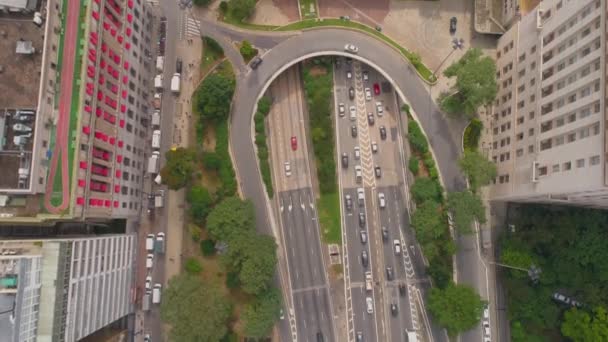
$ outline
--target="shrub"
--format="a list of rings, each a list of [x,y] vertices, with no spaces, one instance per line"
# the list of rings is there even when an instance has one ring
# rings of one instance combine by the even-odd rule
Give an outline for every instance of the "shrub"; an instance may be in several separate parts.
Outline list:
[[[437,181],[430,178],[417,178],[411,188],[411,193],[415,203],[420,204],[428,200],[440,203],[442,202],[442,195],[441,188]]]
[[[186,272],[192,275],[198,274],[203,271],[202,270],[202,266],[198,260],[194,258],[190,258],[186,260],[185,267]]]
[[[226,14],[228,10],[228,2],[226,1],[221,1],[220,6],[219,4],[219,8],[221,12],[221,13]]]
[[[201,238],[202,230],[198,225],[194,224],[189,224],[188,227],[189,232],[191,237],[193,241],[198,242],[199,242]]]
[[[409,105],[404,103],[401,108],[401,111],[405,112],[409,117],[410,114],[410,107]]]
[[[229,140],[228,133],[228,127],[226,122],[216,125],[216,147],[215,151],[220,158],[221,162],[218,175],[222,184],[221,189],[218,189],[218,195],[222,198],[232,196],[236,191],[237,184],[234,170],[228,149]]]
[[[230,289],[234,289],[239,287],[240,285],[239,275],[238,272],[228,272],[226,276],[226,286]]]
[[[414,150],[421,154],[424,154],[428,152],[428,143],[418,123],[412,120],[408,122],[408,138],[411,145]]]
[[[220,166],[221,168],[222,161],[218,154],[214,152],[204,152],[202,158],[202,163],[206,170],[215,171],[219,170]]]
[[[240,50],[239,48],[240,53],[246,62],[250,61],[252,58],[258,54],[258,50],[253,47],[249,41],[245,40],[241,43]]]
[[[444,258],[439,257],[428,261],[429,265],[428,272],[433,281],[435,286],[439,288],[444,288],[449,285],[452,280],[452,267],[451,258],[448,257]]]
[[[219,43],[213,39],[205,36],[203,39],[204,44],[206,48],[214,52],[215,54],[220,55],[224,55],[224,53],[223,49]],[[221,3],[220,6],[221,8]]]
[[[415,176],[417,176],[419,171],[419,160],[416,156],[412,155],[409,159],[408,163],[408,167],[410,171]]]
[[[215,254],[215,243],[213,240],[207,239],[202,241],[200,245],[202,253],[205,256],[211,256]]]
[[[483,127],[482,122],[478,119],[473,119],[466,128],[464,134],[463,144],[465,149],[474,150],[478,148],[480,138]]]

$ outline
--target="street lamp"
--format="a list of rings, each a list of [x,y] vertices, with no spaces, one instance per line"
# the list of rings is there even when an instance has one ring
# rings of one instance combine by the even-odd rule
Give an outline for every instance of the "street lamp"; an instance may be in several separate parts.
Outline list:
[[[432,78],[436,78],[436,74],[442,66],[453,53],[457,50],[462,50],[464,47],[464,39],[453,38],[452,43],[452,49],[448,54],[442,61],[432,74]]]
[[[503,267],[516,270],[523,271],[527,273],[531,281],[536,284],[539,280],[540,279],[540,275],[542,272],[541,268],[533,264],[531,264],[529,268],[523,268],[496,262],[490,262],[490,263]]]

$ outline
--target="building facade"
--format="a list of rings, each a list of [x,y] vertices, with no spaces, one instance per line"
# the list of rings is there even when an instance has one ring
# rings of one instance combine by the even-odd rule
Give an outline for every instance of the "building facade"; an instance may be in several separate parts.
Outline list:
[[[497,166],[498,175],[491,190],[493,200],[571,204],[594,207],[608,207],[608,174],[606,168],[608,142],[606,131],[606,2],[602,0],[547,0],[540,3],[535,9],[516,23],[499,39],[497,53],[497,78],[499,89],[494,107],[491,129],[493,140],[490,156]]]
[[[77,341],[135,311],[132,301],[132,287],[134,283],[134,258],[136,251],[136,235],[115,235],[102,237],[61,240],[15,241],[0,241],[0,302],[4,308],[13,306],[14,310],[10,317],[6,315],[0,316],[0,327],[3,333],[2,341],[20,342],[27,341]]]

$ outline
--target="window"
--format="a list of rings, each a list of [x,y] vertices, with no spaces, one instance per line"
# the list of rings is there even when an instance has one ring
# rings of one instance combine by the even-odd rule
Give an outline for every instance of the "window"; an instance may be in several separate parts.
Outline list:
[[[535,113],[536,112],[532,111],[528,113],[530,114],[528,115],[530,120],[534,119],[535,115]]]
[[[552,171],[553,173],[561,171],[560,170],[560,165],[558,164],[554,164],[552,167]]]
[[[516,152],[516,156],[518,157],[522,157],[523,155],[523,149],[521,148],[519,149],[517,149]]]
[[[520,63],[524,61],[526,57],[526,54],[524,53],[521,55],[520,55],[518,60]]]
[[[536,66],[536,62],[532,62],[530,66],[531,70],[534,70]]]
[[[576,133],[571,133],[569,134],[568,134],[567,138],[567,142],[570,143],[576,141]]]
[[[536,45],[535,45],[531,48],[530,53],[532,54],[536,52]]]
[[[556,121],[556,127],[560,127],[564,125],[564,118],[562,117],[563,118],[558,118]]]
[[[577,168],[581,168],[585,166],[585,159],[578,159],[577,161],[576,159],[576,164]]]
[[[563,171],[567,171],[571,170],[571,166],[572,166],[570,161],[563,163],[562,168]]]
[[[555,145],[558,146],[562,145],[564,142],[564,136],[559,136],[555,138]]]
[[[533,136],[534,134],[534,128],[530,128],[528,134],[529,136]]]
[[[530,81],[530,86],[534,86],[535,82],[535,78],[532,78]]]
[[[517,119],[517,123],[519,124],[523,124],[524,122],[524,118],[525,117],[521,116]]]
[[[547,167],[545,166],[541,166],[543,167],[539,167],[538,170],[539,176],[542,176],[547,175]]]
[[[519,141],[523,140],[524,134],[522,131],[520,134],[519,132],[516,136],[516,140]]]
[[[588,127],[586,128],[584,128],[579,131],[579,138],[583,139],[584,138],[588,137],[590,132]]]
[[[593,155],[590,159],[590,165],[598,165],[600,162],[600,156],[598,155],[594,156]]]
[[[568,117],[568,123],[571,123],[575,121],[576,119],[576,114],[570,114]]]
[[[529,145],[528,148],[528,153],[534,153],[534,145]]]

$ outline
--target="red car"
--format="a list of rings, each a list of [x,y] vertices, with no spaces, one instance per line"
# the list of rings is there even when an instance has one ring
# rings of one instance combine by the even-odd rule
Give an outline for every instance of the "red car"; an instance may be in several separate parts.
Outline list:
[[[378,83],[374,83],[373,87],[374,91],[375,96],[376,95],[380,95],[380,88]]]
[[[291,147],[293,151],[296,151],[297,149],[297,138],[294,136],[292,136],[291,139]]]

